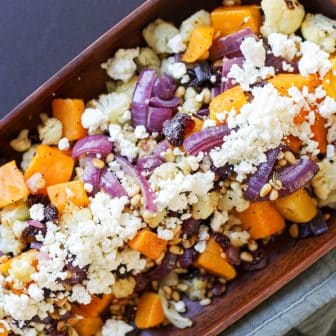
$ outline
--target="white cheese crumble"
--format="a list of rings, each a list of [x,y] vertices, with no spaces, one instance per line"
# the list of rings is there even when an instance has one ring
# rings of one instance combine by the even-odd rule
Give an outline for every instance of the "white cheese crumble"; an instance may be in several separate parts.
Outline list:
[[[277,33],[273,33],[268,36],[268,42],[271,47],[273,55],[277,57],[282,57],[290,61],[294,58],[297,52],[296,42],[292,39],[288,38],[288,36],[283,34]]]
[[[172,53],[180,53],[185,51],[187,46],[186,45],[183,40],[183,38],[180,33],[168,40],[168,46],[170,49]]]
[[[197,244],[195,244],[194,248],[197,252],[202,253],[204,252],[206,248],[207,242],[209,240],[210,236],[208,230],[209,232],[209,228],[207,226],[203,225],[201,225],[199,229],[198,237],[198,241]]]
[[[58,149],[62,151],[65,151],[69,149],[70,148],[70,144],[68,138],[64,137],[65,138],[61,138],[58,143]]]
[[[84,286],[77,284],[72,287],[72,293],[69,299],[72,302],[76,302],[82,304],[89,304],[91,301],[91,297],[89,293]]]
[[[331,63],[329,60],[329,54],[324,51],[316,44],[309,41],[305,41],[301,43],[300,52],[301,50],[302,55],[298,63],[299,70],[301,75],[306,76],[317,73],[322,77],[325,76],[331,67]]]
[[[220,231],[221,227],[228,221],[229,217],[229,216],[227,211],[218,212],[220,211],[215,211],[211,220],[210,225],[213,231],[216,232]]]
[[[145,139],[149,137],[149,135],[145,127],[146,126],[140,125],[138,125],[134,130],[134,134],[137,139]]]
[[[29,210],[30,215],[31,219],[39,221],[42,221],[44,218],[44,205],[40,203],[39,203],[32,205],[32,206]]]
[[[121,320],[116,320],[110,319],[105,322],[105,323],[102,329],[102,336],[124,336],[135,328],[129,325],[125,322]]]
[[[132,49],[120,49],[115,53],[114,57],[107,60],[107,62],[102,64],[101,67],[106,70],[108,75],[115,80],[121,80],[125,82],[129,81],[134,75],[136,71],[137,67],[134,59],[139,56],[139,48]]]
[[[179,62],[175,62],[175,61],[174,57],[170,57],[168,58],[163,60],[161,66],[161,73],[165,73],[176,79],[180,79],[186,75],[187,73],[187,68],[185,63]]]

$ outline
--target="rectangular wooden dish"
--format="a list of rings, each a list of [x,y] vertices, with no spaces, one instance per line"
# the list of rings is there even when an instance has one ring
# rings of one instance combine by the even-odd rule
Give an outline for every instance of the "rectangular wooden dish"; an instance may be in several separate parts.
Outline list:
[[[28,97],[0,122],[0,155],[6,159],[15,158],[16,154],[9,149],[9,141],[23,128],[35,129],[41,112],[50,112],[50,102],[55,97],[74,97],[88,100],[105,91],[106,75],[99,65],[113,54],[115,50],[121,47],[133,47],[143,44],[141,33],[142,28],[158,17],[173,21],[177,23],[197,10],[203,8],[211,10],[220,4],[220,0],[148,0],[140,7],[103,35],[60,71]],[[229,326],[285,285],[336,246],[336,223],[332,223],[330,231],[325,235],[296,242],[285,237],[281,237],[281,243],[269,245],[268,250],[270,257],[270,265],[264,270],[241,275],[229,285],[227,293],[222,297],[215,300],[208,307],[192,309],[190,313],[194,321],[194,326],[190,329],[180,330],[170,327],[142,332],[142,335],[165,335],[184,336],[193,334],[198,336],[215,335]],[[336,9],[332,1],[309,1],[315,6],[319,5],[328,15],[335,15]],[[332,222],[336,222],[333,217]]]

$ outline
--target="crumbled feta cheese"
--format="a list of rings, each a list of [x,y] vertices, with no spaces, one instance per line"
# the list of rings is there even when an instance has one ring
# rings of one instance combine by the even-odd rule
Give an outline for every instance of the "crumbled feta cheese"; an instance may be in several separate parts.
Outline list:
[[[172,51],[168,45],[168,41],[179,33],[179,30],[172,24],[162,20],[163,19],[158,19],[148,25],[143,31],[143,36],[148,45],[156,52],[160,54],[165,53],[169,53]]]
[[[116,320],[110,319],[105,322],[105,323],[102,329],[102,336],[126,336],[127,333],[131,332],[134,328],[125,322],[121,320]]]
[[[283,137],[293,132],[297,132],[297,129],[293,122],[294,116],[299,112],[299,108],[290,98],[281,96],[272,85],[267,85],[261,88],[259,87],[254,88],[252,92],[254,99],[249,103],[244,105],[241,109],[240,114],[233,113],[229,113],[228,124],[231,129],[238,127],[238,130],[232,130],[230,135],[226,136],[223,144],[220,150],[216,149],[211,151],[210,155],[216,167],[220,167],[226,164],[232,164],[237,175],[238,182],[244,180],[248,174],[255,172],[258,165],[266,160],[265,152],[280,145]]]
[[[20,152],[24,152],[28,150],[31,146],[31,141],[28,137],[29,131],[28,129],[24,129],[19,133],[18,137],[10,141],[10,146],[16,151]]]
[[[102,68],[106,70],[108,75],[115,80],[121,80],[125,82],[129,81],[134,75],[136,71],[136,64],[134,61],[135,58],[139,56],[139,48],[135,48],[133,49],[120,49],[115,53],[114,57],[107,60],[107,62],[102,64]]]
[[[86,192],[91,193],[93,190],[93,185],[89,183],[84,183],[84,187],[85,191],[88,191]]]
[[[140,125],[136,126],[136,127],[134,131],[134,134],[137,139],[145,139],[149,137],[149,135],[145,127],[146,126]]]
[[[266,52],[263,46],[263,44],[262,40],[257,41],[253,38],[251,37],[247,37],[249,38],[244,39],[240,47],[241,51],[245,58],[245,61],[250,64],[256,67],[263,67],[265,64],[266,56]]]
[[[35,301],[42,301],[44,298],[44,294],[43,289],[39,288],[37,285],[32,283],[32,284],[29,285],[28,291],[28,295]]]
[[[185,51],[187,46],[186,45],[183,40],[183,38],[181,34],[178,34],[169,39],[168,43],[168,47],[169,47],[172,53],[180,53]]]
[[[88,291],[81,285],[77,284],[72,287],[72,293],[69,299],[72,302],[76,302],[80,304],[89,304],[91,301],[91,297]]]
[[[166,241],[173,239],[174,235],[174,232],[171,230],[165,229],[161,227],[158,227],[157,232],[159,238],[164,240],[168,240]]]
[[[197,244],[195,244],[194,248],[197,252],[201,253],[205,251],[207,243],[210,237],[209,232],[208,234],[209,228],[206,226],[201,224],[198,235],[198,240]]]
[[[2,222],[0,226],[0,251],[1,251],[6,254],[11,253],[15,254],[13,255],[18,255],[24,247],[24,245],[21,241],[20,239],[16,239],[15,235],[10,225],[6,222]]]
[[[326,157],[328,158],[332,158],[335,154],[335,145],[331,144],[329,144],[328,146],[327,144]]]
[[[161,72],[167,74],[176,79],[181,79],[187,72],[187,68],[185,64],[181,62],[175,62],[174,57],[170,57],[168,58],[163,60],[161,66]]]
[[[305,41],[301,43],[301,48],[302,56],[298,63],[299,70],[301,75],[306,76],[310,74],[314,74],[318,73],[322,78],[328,72],[331,67],[331,63],[328,58],[329,58],[328,53],[324,52],[318,45],[309,41]]]
[[[268,42],[271,47],[273,55],[279,58],[279,56],[284,58],[290,61],[294,58],[297,52],[297,49],[295,41],[291,39],[286,35],[279,33],[273,33],[268,36]]]
[[[203,124],[202,129],[203,129],[216,126],[216,121],[211,119],[206,119]]]
[[[58,143],[58,149],[62,151],[65,151],[69,149],[70,148],[70,144],[68,138],[64,137],[65,138],[61,138]]]
[[[186,306],[186,305],[184,301],[177,301],[179,302],[174,302],[174,306],[175,310],[179,313],[183,313],[186,312],[187,307]]]
[[[33,204],[31,208],[29,209],[30,217],[34,220],[40,221],[44,220],[44,205],[40,203],[36,203],[38,204]]]
[[[305,14],[304,7],[296,0],[291,1],[283,0],[261,0],[261,7],[264,13],[265,17],[264,22],[260,30],[263,36],[266,37],[272,33],[281,33],[289,35],[293,33],[300,27],[303,20]]]
[[[336,114],[336,103],[335,99],[328,96],[318,105],[318,107],[319,113],[325,118],[327,119]]]
[[[121,155],[127,157],[129,161],[133,161],[136,157],[138,153],[138,149],[136,145],[127,139],[126,138],[120,126],[115,124],[111,124],[109,127],[109,132],[111,140],[112,141],[114,142],[115,149],[120,152]]]
[[[227,211],[218,212],[220,211],[215,211],[210,223],[210,225],[213,231],[217,232],[220,231],[221,227],[228,221],[229,216]]]
[[[321,14],[312,14],[308,13],[305,17],[301,27],[302,34],[305,39],[312,42],[318,44],[321,48],[327,52],[332,53],[336,51],[336,21],[329,18]]]

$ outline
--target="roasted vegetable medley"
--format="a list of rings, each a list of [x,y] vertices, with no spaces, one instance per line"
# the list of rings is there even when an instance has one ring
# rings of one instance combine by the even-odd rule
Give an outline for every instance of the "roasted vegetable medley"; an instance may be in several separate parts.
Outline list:
[[[227,1],[210,13],[201,9],[178,26],[158,18],[142,30],[147,47],[119,50],[101,66],[110,78],[106,85],[106,92],[88,102],[72,97],[54,97],[48,114],[40,114],[41,121],[36,129],[24,129],[10,142],[11,147],[22,154],[20,161],[9,161],[0,166],[0,336],[17,335],[33,336],[42,335],[116,336],[136,335],[143,329],[172,324],[178,328],[190,328],[194,322],[188,316],[188,303],[192,300],[204,306],[225,292],[227,284],[242,273],[256,271],[267,267],[266,244],[277,244],[277,237],[287,232],[294,240],[310,237],[328,232],[329,209],[336,206],[336,42],[336,22],[320,14],[305,13],[303,6],[297,0],[263,0],[260,5],[243,5],[236,1]]]

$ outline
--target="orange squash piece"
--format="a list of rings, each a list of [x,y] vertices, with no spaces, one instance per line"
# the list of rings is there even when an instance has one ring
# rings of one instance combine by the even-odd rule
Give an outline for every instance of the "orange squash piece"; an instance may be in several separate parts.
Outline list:
[[[202,267],[210,273],[224,278],[228,280],[231,280],[236,277],[236,271],[234,267],[227,261],[225,257],[225,253],[219,244],[211,237],[207,243],[206,248],[199,256],[195,263],[197,267]]]
[[[29,194],[29,190],[25,183],[24,177],[21,171],[17,167],[16,163],[14,160],[5,164],[0,167],[0,208],[4,207],[17,201],[26,198]]]
[[[261,23],[261,14],[260,7],[255,5],[246,5],[242,6],[234,6],[220,7],[211,12],[212,24],[216,32],[220,32],[221,36],[225,36],[239,31],[246,28],[250,28],[255,34],[258,34],[260,29]]]
[[[225,111],[230,112],[233,108],[238,114],[242,106],[248,102],[246,96],[240,86],[236,86],[229,89],[217,96],[213,98],[209,105],[210,113],[210,119],[215,120],[219,124],[224,123],[217,118],[217,114]]]
[[[315,88],[319,86],[321,82],[317,75],[303,76],[299,74],[283,73],[284,74],[279,74],[272,78],[267,81],[270,83],[278,90],[279,94],[284,96],[288,95],[288,91],[291,87],[296,86],[300,91],[305,86],[307,86],[310,92],[313,92]]]
[[[327,95],[335,99],[336,99],[336,56],[334,56],[334,57],[330,59],[331,63],[331,69],[324,77],[322,82],[323,88],[326,91]]]
[[[3,324],[5,323],[0,322],[0,336],[8,336],[8,331],[5,325]]]
[[[266,201],[267,202],[260,202],[252,203],[251,201],[249,208],[243,212],[237,214],[240,219],[242,224],[242,228],[250,233],[251,237],[255,239],[261,239],[269,237],[274,234],[281,232],[285,227],[285,222],[283,218],[276,209],[270,202]]]
[[[79,139],[87,135],[87,130],[82,127],[81,121],[81,117],[83,113],[85,108],[84,101],[80,99],[54,99],[52,102],[52,110],[53,116],[57,119],[62,122],[63,128],[63,137],[66,137],[70,141]]]
[[[30,262],[32,266],[36,267],[38,263],[37,255],[38,251],[34,249],[31,249],[17,256],[10,259],[5,262],[0,264],[0,273],[7,276],[9,273],[9,269],[11,268],[11,264],[16,260],[25,260]]]
[[[165,318],[160,299],[159,295],[157,293],[147,292],[140,298],[137,308],[135,319],[135,323],[136,327],[140,329],[144,329],[153,327],[157,326],[163,322]]]
[[[101,298],[97,296],[93,296],[91,301],[90,303],[86,305],[80,304],[74,304],[72,307],[72,313],[80,316],[92,318],[99,317],[102,312],[108,307],[111,302],[113,298],[113,294],[104,294]]]
[[[194,124],[189,130],[188,128],[186,129],[184,137],[186,138],[191,135],[198,132],[199,131],[203,128],[203,121],[198,118],[194,117],[193,118]]]
[[[210,48],[212,44],[213,39],[214,31],[213,27],[204,25],[195,28],[193,31],[186,51],[182,57],[182,60],[187,63],[192,63],[200,59],[204,59],[204,56]]]
[[[74,326],[74,327],[77,332],[79,336],[93,336],[98,332],[100,331],[103,325],[103,323],[100,317],[86,317],[88,318],[80,319]]]
[[[162,253],[166,250],[167,241],[159,238],[156,234],[148,230],[140,230],[137,234],[133,239],[128,242],[128,245],[133,249],[143,254],[149,258],[154,260],[160,257]]]
[[[288,135],[284,140],[285,144],[289,147],[289,149],[295,153],[299,153],[301,149],[302,145],[302,141],[297,137],[292,135]]]
[[[85,206],[89,203],[89,199],[86,192],[82,181],[77,180],[75,181],[67,182],[54,185],[47,187],[47,193],[52,204],[56,206],[59,212],[63,211],[68,201],[78,206]]]
[[[38,172],[42,174],[47,186],[65,182],[69,181],[71,178],[74,166],[74,161],[72,158],[60,151],[56,148],[52,147],[42,144],[37,149],[35,155],[29,165],[24,174],[25,180],[27,180],[34,174]]]

